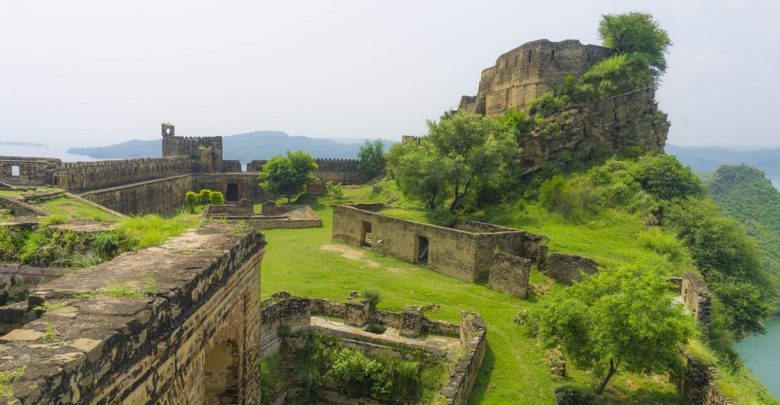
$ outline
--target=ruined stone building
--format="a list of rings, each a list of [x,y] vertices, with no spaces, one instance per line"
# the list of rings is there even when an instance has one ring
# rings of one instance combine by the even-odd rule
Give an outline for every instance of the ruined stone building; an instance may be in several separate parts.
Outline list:
[[[564,110],[544,119],[544,123],[536,126],[529,135],[517,138],[522,151],[522,160],[528,174],[537,170],[547,162],[558,161],[563,157],[569,157],[581,162],[599,161],[633,148],[646,152],[662,152],[666,141],[670,125],[665,114],[658,109],[654,87],[636,89],[625,93],[581,104],[568,106]],[[579,76],[586,72],[595,64],[613,54],[612,50],[597,45],[584,45],[575,40],[556,42],[537,40],[522,45],[498,57],[496,64],[482,71],[477,96],[462,96],[459,110],[489,116],[501,115],[510,108],[525,111],[527,103],[562,82],[568,75]],[[414,137],[408,137],[404,142],[412,141]]]
[[[544,39],[526,43],[498,57],[496,64],[482,71],[477,96],[463,96],[460,103],[460,109],[473,113],[485,115],[500,115],[509,108],[523,109],[527,102],[535,98],[563,81],[568,74],[579,76],[586,72],[592,65],[611,55],[613,50],[595,45],[583,45],[577,40],[566,40],[558,43]]]

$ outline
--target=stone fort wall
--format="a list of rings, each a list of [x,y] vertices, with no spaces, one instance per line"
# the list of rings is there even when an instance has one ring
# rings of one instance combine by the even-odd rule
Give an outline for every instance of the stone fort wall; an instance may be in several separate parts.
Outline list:
[[[577,76],[583,74],[594,64],[612,54],[613,50],[595,45],[584,45],[576,40],[566,40],[558,43],[543,39],[524,44],[498,57],[495,65],[482,71],[477,96],[465,96],[461,99],[460,108],[468,112],[486,115],[500,115],[509,108],[523,109],[527,102],[560,83],[570,74]]]
[[[265,243],[261,234],[253,232],[237,236],[228,225],[211,224],[197,231],[192,231],[161,246],[125,254],[110,262],[61,277],[43,286],[28,298],[29,309],[48,303],[65,302],[64,306],[37,314],[38,319],[0,337],[0,351],[7,354],[2,364],[3,371],[25,369],[23,376],[11,382],[13,396],[0,398],[0,403],[50,404],[73,403],[135,404],[152,403],[200,404],[213,403],[258,404],[260,399],[259,381],[260,339],[259,264],[263,256]],[[122,283],[130,288],[141,288],[149,277],[155,281],[156,295],[115,298],[103,293],[114,283]],[[95,294],[83,295],[84,290]]]
[[[62,163],[54,172],[51,185],[77,193],[96,190],[187,174],[192,173],[192,163],[189,157],[183,156],[162,158],[150,158],[104,161]]]

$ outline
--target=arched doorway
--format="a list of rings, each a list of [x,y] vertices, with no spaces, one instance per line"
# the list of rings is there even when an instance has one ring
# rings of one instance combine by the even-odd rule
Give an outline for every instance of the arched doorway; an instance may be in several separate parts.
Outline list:
[[[229,343],[222,343],[214,347],[207,353],[204,366],[204,380],[203,382],[205,394],[203,403],[206,405],[216,405],[239,404],[239,390],[238,355],[237,350],[233,344]]]
[[[239,201],[239,189],[237,184],[235,183],[229,183],[227,186],[226,193],[225,197],[227,201]]]

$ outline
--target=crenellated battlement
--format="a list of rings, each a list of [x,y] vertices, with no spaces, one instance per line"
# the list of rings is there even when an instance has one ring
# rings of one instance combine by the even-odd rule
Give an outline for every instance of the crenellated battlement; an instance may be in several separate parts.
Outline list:
[[[162,134],[163,138],[162,147],[162,157],[187,156],[193,161],[193,170],[200,172],[219,172],[223,170],[223,155],[222,136],[198,137],[180,137],[175,135],[175,128],[172,124],[166,123],[162,123]]]
[[[63,163],[54,171],[51,182],[53,186],[63,188],[73,192],[82,192],[107,188],[191,173],[193,169],[191,158],[184,156],[174,157],[129,159],[113,161],[79,162]]]

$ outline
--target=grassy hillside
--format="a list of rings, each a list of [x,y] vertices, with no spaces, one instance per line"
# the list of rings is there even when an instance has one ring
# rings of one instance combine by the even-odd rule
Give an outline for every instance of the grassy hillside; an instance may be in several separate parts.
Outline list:
[[[488,326],[488,351],[470,400],[471,404],[553,403],[554,387],[568,384],[590,392],[595,381],[591,374],[568,364],[570,379],[563,381],[553,379],[548,369],[545,351],[524,327],[511,320],[519,311],[533,308],[541,297],[533,296],[524,301],[487,288],[485,284],[464,282],[432,271],[366,250],[331,241],[332,211],[328,205],[335,201],[324,197],[307,200],[323,219],[324,228],[264,231],[269,242],[262,266],[261,296],[266,297],[278,291],[343,300],[353,291],[376,290],[382,293],[381,308],[397,310],[410,303],[436,308],[426,313],[428,317],[456,321],[461,310],[476,311],[484,317]],[[630,265],[667,275],[679,274],[691,265],[690,255],[672,233],[644,225],[642,215],[609,208],[595,215],[572,222],[532,201],[521,201],[513,205],[501,206],[475,213],[472,217],[541,233],[551,238],[551,250],[585,255],[600,261],[607,269]],[[645,376],[621,372],[599,403],[610,404],[684,404],[666,375]],[[343,202],[380,202],[391,203],[396,207],[384,213],[421,221],[430,221],[430,215],[399,195],[394,183],[382,182],[378,194],[371,187],[345,188]],[[724,369],[720,374],[718,385],[742,403],[757,404],[773,404],[778,403],[746,369],[731,373]],[[549,293],[565,288],[534,270],[530,282]],[[697,349],[713,357],[702,345],[695,342]]]

